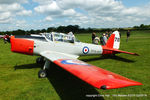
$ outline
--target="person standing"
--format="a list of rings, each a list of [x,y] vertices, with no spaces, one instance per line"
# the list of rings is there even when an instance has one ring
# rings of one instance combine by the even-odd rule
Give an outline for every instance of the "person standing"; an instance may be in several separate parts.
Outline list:
[[[68,35],[68,40],[72,43],[74,43],[75,36],[74,36],[73,32],[70,32],[68,33],[69,37]]]
[[[108,34],[108,38],[111,36],[112,32],[111,30]]]
[[[108,35],[110,33],[107,31],[106,30],[105,35]]]
[[[92,43],[94,43],[94,40],[96,36],[96,33],[93,32],[92,35]]]
[[[126,41],[127,43],[130,36],[130,30],[128,30],[127,33],[127,39]]]
[[[103,35],[103,45],[106,45],[107,41],[107,38],[105,32]]]
[[[74,35],[73,32],[70,32],[67,34],[73,36]]]
[[[101,35],[100,33],[100,44],[103,45],[104,44],[103,41],[103,34]]]
[[[95,43],[97,46],[100,41],[99,36],[98,38],[97,35],[93,41],[94,45]]]

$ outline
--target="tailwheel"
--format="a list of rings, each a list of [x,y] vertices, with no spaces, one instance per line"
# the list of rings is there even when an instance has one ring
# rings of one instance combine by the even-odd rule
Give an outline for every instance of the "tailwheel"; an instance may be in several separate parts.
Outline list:
[[[48,75],[47,74],[46,70],[40,70],[38,73],[38,77],[40,78],[44,78]]]

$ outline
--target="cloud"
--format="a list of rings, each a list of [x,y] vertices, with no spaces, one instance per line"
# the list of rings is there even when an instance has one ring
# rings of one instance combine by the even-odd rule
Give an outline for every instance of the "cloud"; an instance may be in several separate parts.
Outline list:
[[[39,13],[45,14],[45,15],[50,17],[53,18],[53,19],[67,17],[66,22],[69,21],[71,22],[69,24],[75,23],[79,23],[79,21],[82,26],[85,26],[85,23],[87,23],[86,25],[92,26],[95,25],[95,27],[103,26],[103,24],[107,24],[108,26],[106,27],[113,27],[120,26],[125,27],[130,25],[131,26],[141,23],[144,23],[144,21],[149,20],[150,12],[150,8],[149,6],[139,7],[130,7],[128,8],[123,5],[121,1],[111,0],[77,0],[73,1],[69,0],[53,0],[47,1],[47,0],[42,3],[42,0],[34,0],[35,2],[39,2],[39,6],[35,7],[34,10]],[[80,11],[84,11],[85,13],[80,12]],[[85,17],[86,15],[86,19]],[[77,9],[79,10],[76,10]]]
[[[122,0],[73,0],[75,1],[69,0],[0,0],[0,23],[2,26],[5,22],[5,24],[14,25],[15,22],[17,26],[14,27],[18,28],[21,23],[25,25],[21,27],[25,27],[30,29],[31,27],[34,28],[44,28],[48,26],[49,25],[62,25],[77,24],[81,26],[82,27],[100,27],[104,28],[109,27],[127,27],[142,24],[150,24],[150,2],[146,5],[141,6],[127,7],[120,1]],[[27,20],[26,18],[27,16],[31,17]],[[27,21],[24,23],[22,22]],[[18,21],[19,19],[20,23]],[[28,3],[33,3],[31,4]]]
[[[19,3],[28,3],[28,0],[0,0],[0,4],[6,4]]]
[[[23,9],[23,8],[20,4],[16,3],[12,3],[14,4],[0,4],[0,12],[5,12],[6,11],[13,12],[17,12]]]
[[[52,21],[53,20],[52,17],[48,16],[45,18],[45,21]]]
[[[32,14],[32,11],[30,10],[26,10],[21,4],[17,3],[17,0],[9,0],[6,2],[5,0],[5,2],[1,0],[0,0],[1,4],[0,5],[0,15],[3,16],[3,19],[1,19],[0,24],[5,23],[3,22],[8,23],[10,23],[10,19],[13,19],[17,16],[28,16]],[[23,3],[25,2],[21,2],[19,3]],[[23,0],[18,0],[21,1]],[[26,0],[24,1],[27,2]]]
[[[0,20],[4,20],[9,18],[11,16],[10,12],[3,12],[5,13],[0,13],[1,17],[0,15]]]
[[[42,4],[34,8],[34,9],[36,12],[44,14],[48,16],[49,18],[51,15],[51,18],[60,18],[65,17],[76,16],[77,14],[77,12],[73,9],[66,9],[66,10],[59,7],[57,2],[55,1],[52,2],[48,4],[46,3],[47,4]],[[47,18],[48,17],[44,18],[47,19]]]
[[[71,16],[76,15],[76,11],[73,9],[66,9],[68,10],[64,10],[62,14],[62,15],[67,16]]]
[[[24,16],[28,16],[32,15],[32,11],[30,10],[23,10],[19,12],[18,11],[17,15]]]
[[[1,12],[0,15],[0,23],[2,24],[11,23],[12,19],[11,17],[11,13],[9,12]]]
[[[40,4],[41,5],[45,4],[49,4],[53,2],[55,0],[32,0],[32,1]]]
[[[41,5],[37,7],[34,8],[35,11],[41,13],[49,14],[54,15],[58,14],[62,12],[61,9],[60,9],[55,1],[53,1],[53,2],[49,4]]]
[[[15,26],[21,28],[25,26],[26,25],[26,21],[24,20],[17,20],[15,24]]]

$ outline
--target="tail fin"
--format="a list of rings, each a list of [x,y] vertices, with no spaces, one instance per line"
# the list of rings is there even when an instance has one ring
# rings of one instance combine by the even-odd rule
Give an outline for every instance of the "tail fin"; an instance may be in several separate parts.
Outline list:
[[[110,48],[119,49],[120,45],[120,35],[118,31],[114,31],[110,37],[109,38],[107,42],[106,47]]]
[[[105,46],[103,46],[103,54],[110,54],[123,53],[134,55],[139,56],[138,54],[125,51],[118,50],[120,46],[120,35],[118,31],[114,31],[108,40]]]

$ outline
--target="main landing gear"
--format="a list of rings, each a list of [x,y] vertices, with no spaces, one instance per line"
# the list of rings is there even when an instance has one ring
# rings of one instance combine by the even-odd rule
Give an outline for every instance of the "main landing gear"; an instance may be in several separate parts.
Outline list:
[[[44,67],[38,72],[38,76],[39,78],[43,78],[47,77],[47,69],[48,69],[50,65],[50,61],[46,59],[45,62]],[[44,63],[44,58],[42,56],[41,58],[37,58],[36,62],[42,64],[40,63]]]
[[[47,74],[46,70],[42,70],[42,68],[38,73],[38,77],[40,78],[44,78],[48,75]]]
[[[45,61],[44,57],[41,56],[37,58],[36,61],[37,64],[44,64],[45,62]]]

